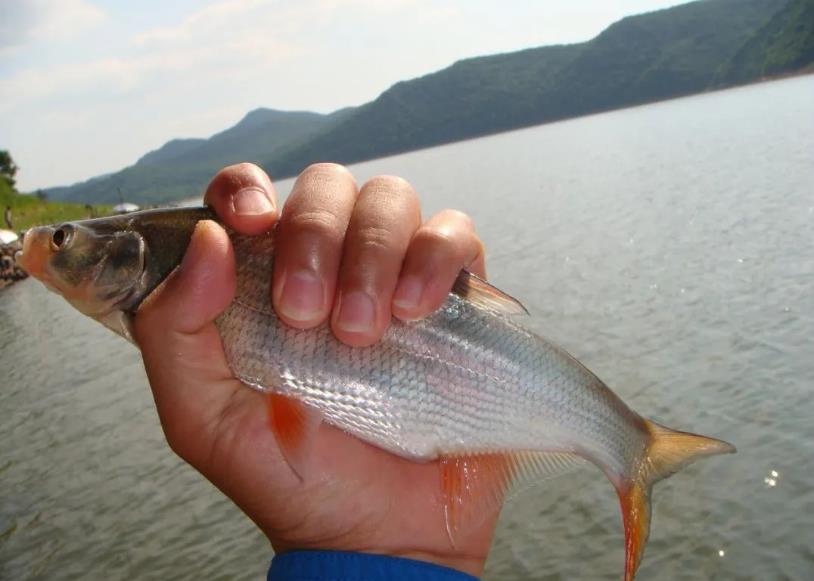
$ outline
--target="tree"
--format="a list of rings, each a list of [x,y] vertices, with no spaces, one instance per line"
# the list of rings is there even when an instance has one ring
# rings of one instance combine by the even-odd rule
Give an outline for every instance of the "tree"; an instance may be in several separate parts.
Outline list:
[[[14,162],[10,154],[7,150],[0,150],[0,177],[6,181],[11,188],[14,188],[16,182],[14,178],[18,170],[18,166]]]

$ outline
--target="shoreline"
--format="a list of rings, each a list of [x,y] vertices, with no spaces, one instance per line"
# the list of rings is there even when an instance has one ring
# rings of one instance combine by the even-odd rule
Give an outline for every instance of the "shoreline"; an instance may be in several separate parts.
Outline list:
[[[528,120],[483,132],[477,131],[458,138],[447,140],[443,138],[414,147],[397,148],[379,153],[375,156],[339,156],[333,160],[344,165],[353,165],[375,161],[406,154],[469,142],[504,134],[591,117],[608,113],[667,103],[678,100],[697,97],[769,83],[814,75],[814,64],[810,64],[799,69],[763,76],[746,81],[714,85],[688,92],[680,92],[666,96],[649,99],[632,101],[583,111],[579,113],[552,117],[541,120]],[[138,192],[131,196],[133,202],[163,205],[191,199],[202,195],[201,190],[188,195],[174,196],[166,198],[144,200]],[[117,173],[134,166],[129,166],[98,176],[94,176],[66,186],[52,186],[46,190],[57,188],[71,188],[98,178]],[[280,181],[297,177],[298,172],[282,171],[274,173],[275,181]],[[221,168],[212,168],[212,175]],[[85,201],[96,205],[99,201]]]
[[[22,249],[22,245],[18,242],[11,242],[13,243],[0,245],[0,290],[4,289],[21,280],[27,279],[29,275],[15,263],[14,256],[16,252]]]

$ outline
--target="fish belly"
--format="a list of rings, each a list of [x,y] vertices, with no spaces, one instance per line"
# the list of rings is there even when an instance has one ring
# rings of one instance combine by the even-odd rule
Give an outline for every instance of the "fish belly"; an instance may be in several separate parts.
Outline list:
[[[267,238],[235,238],[238,281],[236,299],[217,322],[228,360],[236,376],[254,388],[292,396],[319,410],[328,422],[364,440],[402,456],[418,460],[432,460],[440,455],[541,450],[572,453],[587,457],[608,472],[622,472],[630,457],[640,452],[644,442],[637,425],[638,416],[595,377],[568,354],[517,324],[514,320],[476,306],[452,294],[441,309],[421,321],[406,323],[394,320],[381,341],[369,347],[353,348],[337,341],[326,324],[310,331],[287,327],[276,317],[270,302],[272,258]]]

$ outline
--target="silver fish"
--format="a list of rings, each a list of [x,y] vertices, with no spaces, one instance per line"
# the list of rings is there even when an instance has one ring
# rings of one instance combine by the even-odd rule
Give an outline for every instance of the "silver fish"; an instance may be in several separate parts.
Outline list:
[[[462,272],[444,305],[426,319],[408,324],[394,319],[382,340],[370,347],[352,348],[336,340],[327,325],[306,331],[289,328],[278,319],[269,301],[274,244],[274,232],[256,237],[231,236],[237,264],[237,291],[234,300],[216,322],[233,374],[248,386],[271,394],[272,416],[295,405],[303,433],[325,421],[373,445],[417,462],[439,460],[447,530],[452,540],[468,518],[500,506],[507,488],[517,481],[563,471],[583,458],[599,467],[616,488],[620,499],[626,535],[625,581],[632,581],[641,560],[650,525],[650,496],[652,485],[700,457],[736,451],[724,441],[665,428],[636,414],[597,377],[563,349],[529,331],[521,322],[525,310],[516,300],[469,273]],[[34,229],[25,236],[20,264],[82,311],[129,338],[128,322],[140,303],[179,264],[198,219],[215,218],[207,208],[150,211]],[[282,451],[296,473],[301,474],[301,447],[285,433],[276,432]]]

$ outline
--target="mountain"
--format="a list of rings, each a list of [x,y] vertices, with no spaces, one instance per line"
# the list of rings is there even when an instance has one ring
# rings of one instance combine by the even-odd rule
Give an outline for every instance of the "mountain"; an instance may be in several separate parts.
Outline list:
[[[187,152],[195,149],[204,144],[207,140],[198,138],[192,138],[188,139],[173,139],[158,149],[149,152],[140,158],[135,165],[157,165],[170,160]]]
[[[534,49],[509,54],[465,60],[439,72],[393,86],[374,101],[357,109],[347,120],[300,147],[290,149],[282,156],[266,156],[264,166],[277,176],[294,174],[314,159],[349,163],[504,130],[702,91],[714,85],[719,67],[730,60],[757,30],[767,22],[782,4],[775,0],[712,0],[681,5],[675,8],[629,17],[617,22],[588,43]]]
[[[722,84],[738,83],[760,78],[775,76],[799,70],[814,63],[814,0],[793,0],[780,10],[744,44],[723,70],[721,76]]]
[[[462,60],[443,70],[394,85],[372,102],[326,115],[261,109],[253,111],[235,126],[206,140],[173,140],[120,172],[47,192],[54,198],[89,201],[115,201],[119,188],[126,199],[139,202],[164,202],[201,193],[212,174],[225,165],[239,161],[256,161],[277,178],[295,175],[314,160],[350,163],[525,126],[715,89],[800,70],[814,65],[812,0],[701,0],[667,9],[624,18],[588,42],[539,48]]]
[[[126,200],[144,204],[164,203],[201,194],[214,173],[224,166],[243,161],[261,162],[265,156],[273,155],[282,149],[303,142],[342,119],[350,110],[341,110],[329,115],[307,112],[287,112],[268,109],[258,109],[250,112],[234,126],[207,139],[178,139],[170,141],[160,148],[144,155],[133,165],[115,173],[97,177],[72,186],[47,190],[50,199],[57,199],[98,203],[117,203],[120,195]]]

